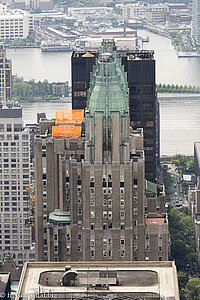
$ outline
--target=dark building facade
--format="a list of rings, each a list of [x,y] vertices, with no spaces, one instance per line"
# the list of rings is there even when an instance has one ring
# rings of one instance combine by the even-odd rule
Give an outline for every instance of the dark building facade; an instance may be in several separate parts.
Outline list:
[[[118,51],[118,54],[121,59],[128,77],[129,97],[129,103],[130,123],[133,129],[139,128],[143,128],[144,132],[145,169],[145,175],[146,179],[155,182],[156,180],[156,171],[159,160],[159,108],[155,90],[155,68],[154,51],[142,51]],[[84,109],[86,106],[87,93],[89,86],[90,77],[98,52],[94,52],[74,51],[72,55],[72,109]]]

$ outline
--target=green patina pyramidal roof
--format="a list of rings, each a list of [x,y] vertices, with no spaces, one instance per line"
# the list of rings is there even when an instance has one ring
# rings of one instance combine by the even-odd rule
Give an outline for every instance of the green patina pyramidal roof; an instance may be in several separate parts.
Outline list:
[[[71,220],[70,213],[71,212],[61,211],[59,210],[61,209],[55,209],[54,211],[49,214],[49,222],[54,224],[55,225],[60,226],[69,225]]]
[[[155,194],[157,194],[157,185],[154,183],[147,180],[145,180],[145,190],[149,192],[151,192]]]
[[[111,116],[111,112],[120,112],[121,116],[126,112],[128,112],[128,90],[127,75],[124,71],[124,67],[121,62],[121,59],[118,57],[114,41],[113,39],[110,40],[104,39],[101,45],[100,50],[99,56],[96,60],[96,64],[93,69],[91,76],[90,84],[90,88],[88,92],[87,105],[87,109],[92,116],[96,112],[103,112],[104,116],[107,117]]]

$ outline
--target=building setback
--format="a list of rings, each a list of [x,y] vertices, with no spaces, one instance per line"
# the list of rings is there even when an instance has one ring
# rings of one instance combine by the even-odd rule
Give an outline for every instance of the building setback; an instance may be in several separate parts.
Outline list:
[[[145,175],[146,179],[151,181],[156,182],[157,176],[156,168],[159,163],[160,151],[159,138],[159,106],[155,90],[155,63],[153,51],[118,51],[118,54],[121,59],[128,77],[129,97],[129,103],[130,123],[133,129],[139,128],[143,128],[144,132],[145,169]],[[89,88],[90,74],[92,72],[98,52],[92,51],[88,52],[80,51],[73,51],[71,60],[72,68],[72,109],[85,109],[86,106],[87,92]]]
[[[157,193],[156,185],[145,180],[143,141],[143,129],[134,130],[129,126],[128,89],[127,76],[118,54],[113,40],[103,40],[97,60],[92,73],[84,121],[74,122],[74,133],[62,134],[60,130],[68,129],[70,119],[64,119],[40,122],[40,136],[35,138],[35,178],[36,204],[36,261],[61,261],[66,260],[99,261],[168,260],[168,226],[165,208],[165,196],[163,192]],[[81,125],[81,134],[78,134]],[[65,115],[70,114],[64,111]]]

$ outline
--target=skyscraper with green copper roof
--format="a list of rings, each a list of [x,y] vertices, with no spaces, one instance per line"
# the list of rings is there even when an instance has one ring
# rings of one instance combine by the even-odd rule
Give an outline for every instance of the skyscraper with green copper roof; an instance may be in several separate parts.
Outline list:
[[[122,163],[126,159],[125,156],[127,146],[129,131],[129,119],[128,96],[128,90],[127,75],[124,71],[121,61],[118,57],[115,45],[114,40],[103,40],[100,48],[100,52],[91,75],[90,87],[88,94],[86,113],[86,139],[90,146],[90,161],[95,162],[95,157],[104,162],[110,162],[116,159],[118,155],[114,155],[115,151],[119,152],[119,158]],[[98,145],[100,143],[95,140],[101,134],[103,139],[101,157],[95,153],[95,141]],[[102,118],[97,122],[98,116]],[[96,148],[96,152],[98,152],[100,148]],[[117,124],[115,119],[119,119]],[[96,122],[99,123],[97,127]],[[118,140],[117,144],[114,143]]]
[[[139,127],[136,131],[129,127],[128,87],[126,74],[117,53],[114,40],[103,40],[92,72],[85,114],[85,119],[82,125],[82,135],[70,137],[36,137],[35,142],[36,197],[38,205],[36,207],[36,224],[37,260],[62,261],[103,261],[164,260],[168,260],[168,226],[166,217],[165,198],[162,194],[157,198],[156,185],[153,189],[147,189],[149,199],[145,199],[145,163],[143,147],[143,129]],[[83,59],[90,57],[88,53]]]

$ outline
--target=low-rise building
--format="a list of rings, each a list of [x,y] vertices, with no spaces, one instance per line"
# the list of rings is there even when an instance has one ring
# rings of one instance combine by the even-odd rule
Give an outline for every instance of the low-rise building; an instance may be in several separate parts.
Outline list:
[[[64,262],[62,263],[25,263],[22,273],[16,300],[31,299],[70,299],[140,299],[145,300],[156,299],[165,300],[170,299],[179,300],[179,295],[176,266],[174,262],[148,262],[95,262],[91,263],[81,262],[74,263],[70,262],[67,266]]]
[[[151,22],[152,23],[165,23],[167,19],[169,9],[167,5],[158,3],[160,4],[154,4],[150,6],[148,6],[146,13],[146,17],[147,21]]]
[[[64,82],[53,82],[52,85],[52,89],[53,95],[63,97],[68,97],[69,93],[68,88],[68,81]]]
[[[127,19],[136,19],[134,18],[141,19],[146,19],[146,14],[147,4],[141,2],[137,2],[139,3],[129,4],[123,5],[123,16]]]

